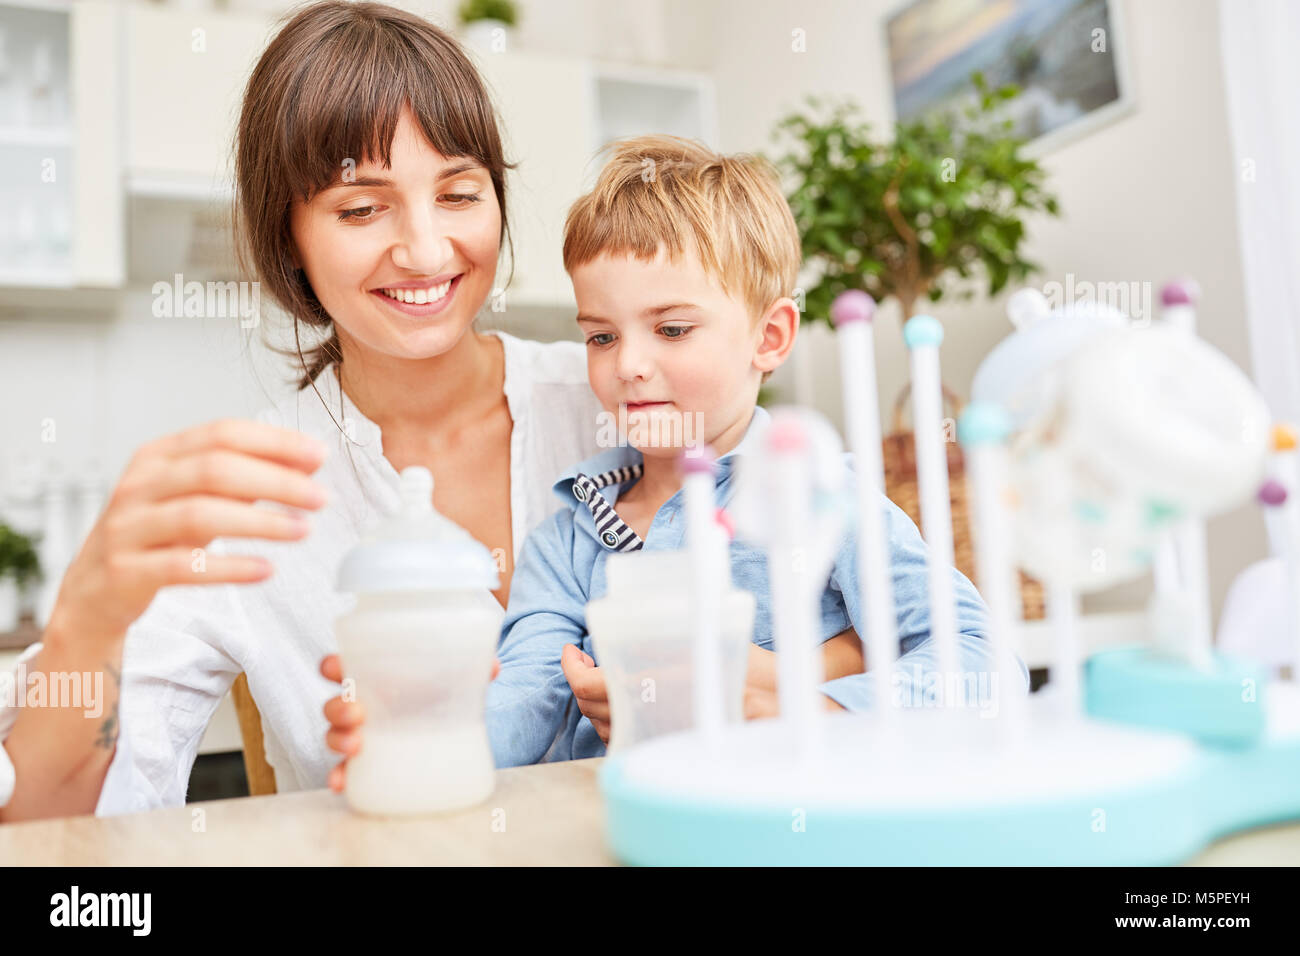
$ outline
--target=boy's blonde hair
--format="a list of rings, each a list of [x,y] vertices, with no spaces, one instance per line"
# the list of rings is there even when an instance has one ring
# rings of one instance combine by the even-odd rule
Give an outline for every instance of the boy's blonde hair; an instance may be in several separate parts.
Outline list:
[[[667,135],[650,135],[616,141],[608,146],[609,157],[593,190],[576,201],[566,219],[563,252],[564,267],[568,273],[606,253],[652,260],[662,245],[674,261],[688,251],[696,252],[707,274],[716,279],[727,293],[745,303],[754,322],[779,298],[793,295],[802,256],[799,233],[772,166],[760,157],[743,154],[723,157],[695,141]]]

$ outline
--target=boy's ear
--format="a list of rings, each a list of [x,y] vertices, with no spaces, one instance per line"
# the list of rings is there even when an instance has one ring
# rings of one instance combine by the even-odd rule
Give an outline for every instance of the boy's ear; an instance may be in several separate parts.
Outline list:
[[[767,310],[759,324],[760,337],[753,364],[755,368],[764,373],[773,371],[787,359],[795,343],[800,323],[799,311],[793,299],[787,297],[776,300]]]

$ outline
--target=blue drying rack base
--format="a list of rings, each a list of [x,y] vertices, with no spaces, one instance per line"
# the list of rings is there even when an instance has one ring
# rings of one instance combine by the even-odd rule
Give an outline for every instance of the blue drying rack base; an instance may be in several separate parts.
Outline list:
[[[1092,716],[1181,732],[1201,741],[1203,770],[1198,791],[1201,815],[1211,836],[1218,837],[1243,829],[1300,818],[1300,686],[1293,682],[1270,681],[1263,669],[1253,663],[1214,653],[1209,669],[1201,670],[1143,647],[1126,647],[1100,652],[1087,661],[1087,710]]]
[[[1177,733],[1151,726],[1150,713],[1142,717],[1143,726],[1090,716],[1064,723],[1031,697],[1027,739],[1009,749],[995,735],[997,721],[959,720],[945,724],[943,714],[899,714],[921,732],[907,734],[908,750],[882,746],[878,724],[862,714],[827,716],[824,759],[814,767],[798,762],[788,728],[780,721],[758,721],[726,728],[722,747],[711,751],[694,731],[660,738],[608,757],[601,773],[610,850],[623,862],[641,865],[1163,865],[1186,861],[1219,836],[1250,827],[1300,818],[1300,689],[1293,683],[1259,683],[1260,729],[1244,744],[1201,743],[1188,734],[1184,718],[1192,712],[1174,697],[1180,676],[1166,674],[1159,693],[1178,718]],[[1108,651],[1109,658],[1087,672],[1115,678],[1108,691],[1151,672],[1149,659]],[[1222,692],[1223,681],[1241,680],[1240,667],[1222,661],[1223,671],[1206,686],[1191,680],[1182,683],[1192,695]],[[1251,722],[1236,713],[1232,725],[1238,733]]]

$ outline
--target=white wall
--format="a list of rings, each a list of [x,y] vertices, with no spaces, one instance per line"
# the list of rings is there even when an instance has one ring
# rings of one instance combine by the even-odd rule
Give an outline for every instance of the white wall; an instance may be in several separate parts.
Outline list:
[[[1122,5],[1123,41],[1137,100],[1136,111],[1042,158],[1065,213],[1058,221],[1045,217],[1030,224],[1028,256],[1046,267],[1036,284],[1075,275],[1077,281],[1151,281],[1155,298],[1163,281],[1182,274],[1196,277],[1204,290],[1199,320],[1201,335],[1248,371],[1250,367],[1241,266],[1237,249],[1234,179],[1217,31],[1217,9],[1213,0],[1130,0]],[[883,131],[893,122],[882,18],[895,0],[815,1],[795,5],[775,0],[720,0],[711,4],[708,28],[685,28],[700,5],[686,0],[668,0],[669,38],[680,64],[710,72],[716,80],[721,150],[772,151],[770,132],[778,118],[799,107],[807,93],[853,95],[872,124]],[[947,332],[941,354],[946,384],[967,396],[974,370],[993,345],[1012,330],[1004,311],[1005,294],[995,301],[935,306]],[[1262,520],[1253,504],[1211,521],[1209,534],[1213,600],[1216,612],[1234,572],[1266,554]],[[877,322],[882,409],[909,378],[897,307],[891,301]],[[818,326],[812,336],[818,405],[838,422],[839,379],[832,337]],[[1146,581],[1088,602],[1096,607],[1132,604],[1146,596]],[[791,51],[794,29],[804,30],[806,53]],[[793,376],[784,368],[771,382],[791,390]]]
[[[105,315],[67,316],[36,310],[26,317],[0,319],[0,406],[6,410],[0,422],[0,491],[13,490],[14,472],[36,463],[43,469],[55,468],[69,480],[80,481],[93,466],[109,480],[120,472],[137,444],[212,417],[250,414],[267,402],[251,363],[243,353],[243,336],[236,320],[153,317],[147,291],[129,292]]]

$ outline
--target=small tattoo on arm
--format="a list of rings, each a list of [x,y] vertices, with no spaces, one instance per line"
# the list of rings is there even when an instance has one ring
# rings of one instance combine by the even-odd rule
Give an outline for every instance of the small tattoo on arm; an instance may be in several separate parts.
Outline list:
[[[95,742],[97,747],[105,749],[112,749],[116,744],[119,730],[118,719],[120,696],[120,671],[116,669],[110,664],[106,664],[105,668],[112,677],[118,688],[119,696],[115,699],[111,710],[107,715],[100,727]]]

